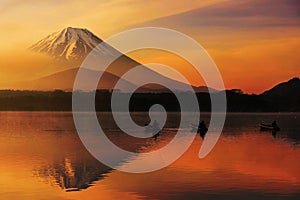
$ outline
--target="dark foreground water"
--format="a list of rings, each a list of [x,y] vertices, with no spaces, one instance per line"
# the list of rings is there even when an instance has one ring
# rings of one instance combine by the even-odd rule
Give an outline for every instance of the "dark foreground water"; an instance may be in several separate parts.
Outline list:
[[[220,139],[211,153],[203,159],[198,158],[199,149],[203,140],[197,135],[192,145],[182,157],[170,166],[155,172],[143,174],[130,174],[111,169],[100,163],[90,155],[81,143],[74,127],[71,113],[47,112],[0,112],[0,199],[126,199],[283,199],[300,199],[300,113],[278,114],[253,113],[243,114],[228,114],[225,127]],[[101,122],[108,137],[123,148],[136,151],[147,152],[160,148],[170,141],[176,133],[180,113],[171,113],[166,125],[157,141],[152,138],[142,140],[126,137],[115,125],[108,113],[100,113],[104,120]],[[271,122],[276,121],[282,130],[275,135],[269,132],[260,132],[258,126],[260,122]],[[144,124],[148,118],[147,113],[133,113],[132,116],[137,123]],[[209,114],[203,114],[202,118],[209,122]],[[191,127],[186,127],[187,133]],[[129,158],[124,164],[130,162]]]

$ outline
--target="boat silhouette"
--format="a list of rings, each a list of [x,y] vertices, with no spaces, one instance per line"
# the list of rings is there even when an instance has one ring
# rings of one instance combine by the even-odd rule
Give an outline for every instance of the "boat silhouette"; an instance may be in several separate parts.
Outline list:
[[[192,132],[196,132],[195,131],[200,134],[201,138],[204,138],[208,130],[208,128],[204,125],[200,126],[195,124],[191,124],[192,128]]]
[[[268,124],[260,123],[259,126],[260,126],[260,130],[263,131],[280,131],[280,128],[278,126],[274,126],[270,124]]]

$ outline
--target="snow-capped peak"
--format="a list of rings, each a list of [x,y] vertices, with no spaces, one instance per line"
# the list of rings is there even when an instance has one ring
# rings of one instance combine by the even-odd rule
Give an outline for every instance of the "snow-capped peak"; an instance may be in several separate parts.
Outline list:
[[[88,53],[95,47],[103,41],[95,35],[93,33],[86,29],[68,27],[62,30],[63,31],[56,32],[39,41],[39,42],[30,47],[31,50],[43,53],[47,53],[56,58],[65,60],[70,61],[80,61],[85,58]],[[115,53],[116,50],[111,47],[112,46],[107,45],[107,49],[104,49],[103,53],[110,55]]]

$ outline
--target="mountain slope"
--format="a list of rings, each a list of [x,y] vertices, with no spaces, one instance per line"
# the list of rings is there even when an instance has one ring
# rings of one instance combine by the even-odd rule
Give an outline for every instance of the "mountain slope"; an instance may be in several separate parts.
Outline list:
[[[292,96],[295,94],[300,93],[300,79],[297,77],[294,78],[289,80],[289,81],[281,83],[275,86],[271,89],[266,91],[263,93],[262,94],[263,96],[276,97],[288,96]]]
[[[2,88],[14,88],[20,90],[40,90],[49,91],[58,89],[68,91],[72,91],[74,82],[77,72],[79,68],[74,68],[62,71],[46,76],[40,78],[35,80],[29,81],[18,82],[13,84],[3,85]],[[172,89],[176,89],[175,90],[186,87],[184,83],[179,82],[169,79],[158,74],[154,73],[149,69],[145,69],[145,71],[143,69],[138,72],[138,76],[129,76],[130,81],[122,78],[109,72],[103,72],[102,78],[100,80],[97,89],[108,89],[106,90],[118,89],[124,92],[128,92],[131,88],[135,88],[137,86],[133,82],[139,84],[141,83],[140,78],[144,76],[143,74],[146,70],[149,75],[146,77],[150,80],[163,80],[164,83],[172,84]],[[166,88],[160,85],[156,84],[148,84],[140,87],[137,91],[142,93],[149,92],[153,92],[157,93],[162,92],[170,92]],[[97,75],[98,71],[83,69],[84,75],[88,81]],[[192,87],[197,92],[208,92],[207,87],[203,86],[198,87]],[[118,80],[120,83],[120,88],[114,88]],[[211,89],[213,92],[217,92],[217,90]],[[83,85],[82,88],[88,88]]]
[[[103,41],[92,33],[86,29],[68,27],[59,32],[54,33],[48,36],[31,47],[29,48],[34,51],[47,54],[59,60],[64,60],[66,65],[72,63],[71,67],[79,67],[81,63],[91,50]],[[127,56],[119,52],[119,51],[108,44],[104,43],[104,45],[97,49],[97,53],[109,58],[118,55],[122,55],[114,61],[105,71],[116,77],[110,79],[106,78],[106,89],[110,89],[118,81],[117,77],[122,77],[127,72],[137,66],[140,66],[138,72],[133,76],[128,77],[126,81],[131,83],[134,85],[141,85],[141,84],[145,78],[155,83],[159,82],[163,85],[167,84],[173,87],[170,89],[181,90],[186,90],[187,84],[171,79],[156,72],[144,66]],[[66,71],[56,72],[55,76],[45,77],[34,81],[30,83],[23,83],[29,87],[26,88],[34,90],[43,88],[45,90],[61,89],[70,90],[76,74],[67,75],[73,71]],[[158,91],[161,90],[165,91],[165,88],[159,85],[150,84],[144,89],[149,91],[154,90]],[[195,91],[200,92],[206,92],[208,88],[204,87],[194,87]],[[122,85],[124,92],[128,88],[129,84]],[[56,83],[50,83],[52,79]]]
[[[281,83],[277,85],[271,89],[261,94],[260,97],[264,100],[265,100],[273,107],[272,110],[281,111],[293,111],[300,110],[300,103],[299,105],[300,99],[300,79],[298,78],[294,78],[286,82]]]
[[[47,76],[31,81],[17,83],[13,86],[16,88],[24,90],[52,90],[59,89],[67,91],[72,91],[73,86],[76,75],[79,68],[74,68],[72,69],[71,69],[55,73],[51,75]],[[99,84],[98,85],[97,89],[106,89],[111,90],[114,88],[114,84],[118,81],[126,88],[130,88],[135,86],[135,85],[125,80],[119,78],[119,77],[108,72],[104,72]],[[84,69],[83,68],[84,73],[88,80],[89,79],[95,77],[97,72],[92,70]]]

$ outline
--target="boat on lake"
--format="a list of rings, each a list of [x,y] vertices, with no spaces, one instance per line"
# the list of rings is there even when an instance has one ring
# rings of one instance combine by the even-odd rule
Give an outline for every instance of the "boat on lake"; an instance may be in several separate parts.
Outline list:
[[[274,126],[270,124],[259,123],[261,124],[258,126],[260,126],[260,130],[263,131],[280,131],[280,128],[278,126]]]
[[[208,130],[208,129],[204,123],[204,120],[201,125],[201,122],[200,125],[192,124],[191,123],[192,130],[193,132],[197,131],[195,132],[199,133],[202,138],[204,138]]]

